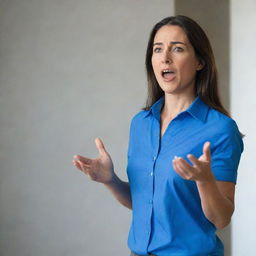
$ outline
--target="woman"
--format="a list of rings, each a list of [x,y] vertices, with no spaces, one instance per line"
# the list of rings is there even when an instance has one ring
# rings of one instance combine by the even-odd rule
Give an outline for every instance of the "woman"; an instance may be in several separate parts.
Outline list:
[[[130,126],[127,173],[129,182],[121,181],[115,174],[111,158],[100,139],[96,138],[95,142],[100,154],[98,158],[91,159],[77,155],[74,160],[74,165],[89,176],[93,180],[103,183],[113,194],[119,202],[133,211],[132,220],[128,240],[128,245],[131,250],[131,255],[190,256],[223,255],[223,244],[215,233],[217,229],[221,229],[229,224],[234,210],[234,197],[238,166],[243,148],[242,137],[235,122],[221,104],[218,94],[217,81],[217,73],[213,53],[208,39],[201,27],[193,20],[185,16],[179,15],[165,18],[153,27],[149,39],[146,56],[146,66],[148,81],[148,97],[146,106],[133,117]]]

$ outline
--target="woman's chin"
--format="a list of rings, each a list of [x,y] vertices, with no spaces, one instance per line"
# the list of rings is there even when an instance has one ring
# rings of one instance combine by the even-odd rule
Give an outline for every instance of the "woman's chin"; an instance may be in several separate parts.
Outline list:
[[[173,93],[178,90],[180,89],[177,87],[177,85],[169,83],[162,83],[161,82],[160,87],[165,93]]]

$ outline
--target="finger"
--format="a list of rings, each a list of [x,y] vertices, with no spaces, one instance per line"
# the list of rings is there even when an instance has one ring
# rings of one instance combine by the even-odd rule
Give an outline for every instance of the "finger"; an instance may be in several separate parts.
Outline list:
[[[72,163],[73,161],[73,165],[81,171],[83,171],[80,165],[77,161],[73,160]]]
[[[73,159],[73,164],[80,170],[88,176],[91,180],[95,180],[95,174],[92,172],[90,172],[90,166],[84,164],[80,161],[74,161]]]
[[[204,143],[203,149],[203,153],[205,156],[206,161],[210,161],[211,159],[210,144],[210,142],[208,141]]]
[[[73,160],[72,161],[73,165],[78,168],[80,168],[80,166],[77,161]]]
[[[106,153],[106,151],[103,143],[101,139],[100,138],[96,138],[95,141],[97,149],[98,147],[99,152],[101,155]]]
[[[77,161],[83,172],[85,172],[87,175],[89,170],[90,170],[90,166],[86,165],[82,162],[78,160],[79,161]]]
[[[85,171],[83,171],[91,180],[95,180],[95,176],[96,178],[95,174],[91,169],[91,168],[85,165],[83,165],[83,170]]]
[[[174,159],[173,161],[173,165],[175,170],[182,178],[187,179],[187,174],[185,170],[184,170],[178,165],[177,160],[178,159]]]
[[[187,156],[191,162],[192,162],[194,166],[199,166],[200,165],[200,161],[193,155],[192,154],[188,154]]]
[[[193,171],[192,171],[189,169],[188,169],[181,164],[181,161],[180,163],[178,159],[174,162],[176,162],[176,166],[178,167],[181,172],[182,170],[183,175],[182,176],[186,179],[190,179],[193,175]]]
[[[92,163],[92,159],[78,155],[75,155],[74,158],[76,160],[78,160],[84,163],[85,164],[91,164]]]
[[[175,171],[179,174],[182,173],[182,172],[178,166],[177,165],[175,159],[173,161],[173,167]]]
[[[189,164],[186,160],[182,158],[178,158],[177,161],[182,168],[186,170],[186,171],[192,173],[190,172],[194,173],[194,167]]]

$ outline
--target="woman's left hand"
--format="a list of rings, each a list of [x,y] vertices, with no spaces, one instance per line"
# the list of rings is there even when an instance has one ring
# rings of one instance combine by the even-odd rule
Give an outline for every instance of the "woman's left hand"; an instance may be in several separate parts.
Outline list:
[[[191,161],[193,165],[191,166],[186,160],[181,157],[176,157],[173,161],[173,167],[176,172],[183,178],[187,180],[193,180],[199,182],[210,182],[214,180],[215,180],[211,168],[211,157],[210,146],[210,142],[205,142],[203,148],[203,153],[198,159],[194,156],[192,154],[188,154],[187,156],[190,161]]]

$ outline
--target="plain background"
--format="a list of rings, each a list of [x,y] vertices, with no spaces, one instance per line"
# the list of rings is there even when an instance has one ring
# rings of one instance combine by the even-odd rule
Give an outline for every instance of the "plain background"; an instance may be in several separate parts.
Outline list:
[[[8,0],[0,2],[0,78],[1,140],[0,159],[1,167],[0,190],[0,233],[0,256],[71,256],[128,255],[127,239],[131,218],[131,211],[118,203],[103,185],[92,181],[72,165],[73,155],[78,154],[95,158],[98,154],[94,141],[97,136],[102,139],[114,162],[115,170],[121,179],[127,180],[126,171],[128,139],[130,120],[146,101],[146,78],[144,70],[144,59],[149,33],[154,24],[163,18],[174,13],[173,1],[135,0],[131,1],[109,0],[72,0]]]
[[[256,102],[255,98],[256,90],[255,81],[256,59],[255,43],[256,41],[256,15],[255,17],[256,4],[256,0],[236,0],[231,2],[231,27],[230,31],[231,37],[231,59],[230,63],[231,67],[231,111],[234,117],[240,125],[240,129],[245,135],[244,141],[245,145],[245,149],[240,167],[236,192],[236,209],[233,217],[231,237],[232,243],[232,256],[244,256],[242,255],[255,256],[256,236],[255,238],[256,222],[255,218],[256,214],[256,188],[255,184],[256,180],[255,154],[256,150],[256,114],[255,116]]]
[[[94,141],[97,136],[102,139],[114,162],[115,170],[121,179],[126,180],[126,158],[130,119],[144,105],[146,98],[146,79],[144,65],[145,50],[150,30],[154,24],[163,18],[175,14],[185,14],[197,20],[206,31],[213,47],[220,76],[220,90],[226,107],[230,109],[233,117],[237,122],[241,131],[247,135],[244,140],[245,148],[240,165],[236,195],[236,209],[231,225],[221,232],[226,246],[226,255],[239,256],[253,256],[255,243],[254,232],[256,228],[254,218],[256,214],[255,185],[255,171],[253,154],[256,150],[254,133],[256,124],[253,112],[255,108],[253,77],[256,66],[254,46],[256,39],[256,22],[254,12],[256,5],[254,0],[236,0],[230,1],[212,0],[202,1],[140,0],[124,1],[110,0],[106,1],[80,0],[69,1],[65,0],[0,0],[0,121],[1,125],[0,144],[0,256],[39,256],[126,255],[130,254],[126,242],[131,219],[131,211],[120,205],[102,185],[89,180],[85,175],[72,166],[73,155],[79,154],[95,158],[98,154]]]

